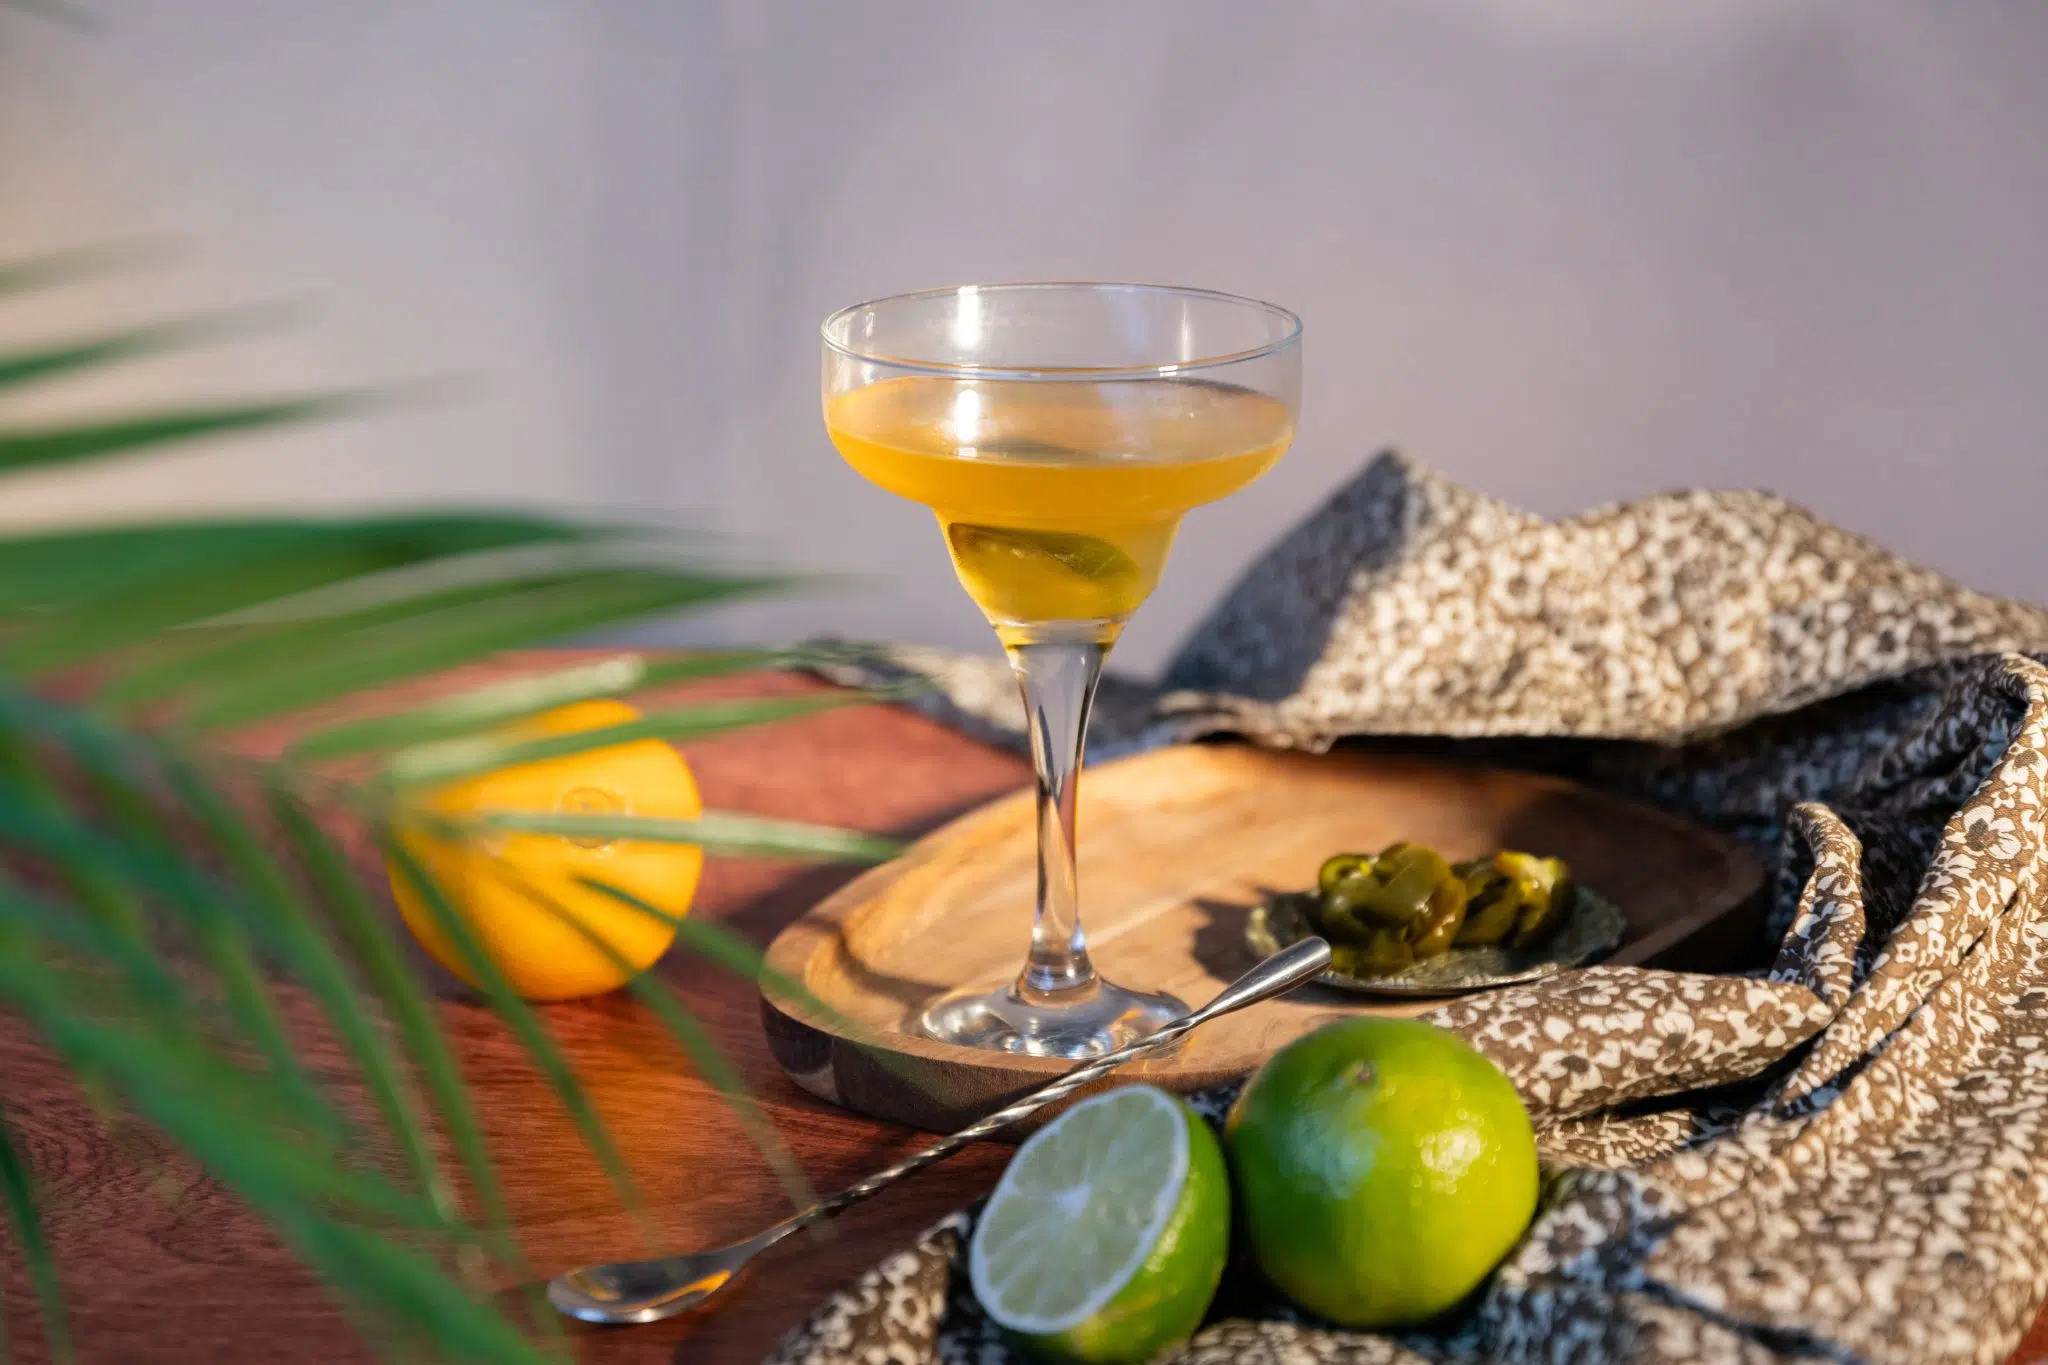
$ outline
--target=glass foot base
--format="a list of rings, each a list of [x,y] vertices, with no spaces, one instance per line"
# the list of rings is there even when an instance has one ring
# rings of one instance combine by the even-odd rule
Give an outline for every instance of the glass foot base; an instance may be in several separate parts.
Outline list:
[[[1091,987],[1027,1002],[1011,986],[992,991],[960,991],[938,998],[917,1020],[917,1028],[927,1037],[954,1044],[1036,1056],[1086,1059],[1104,1055],[1150,1034],[1188,1012],[1188,1006],[1171,995],[1134,992],[1099,979]]]

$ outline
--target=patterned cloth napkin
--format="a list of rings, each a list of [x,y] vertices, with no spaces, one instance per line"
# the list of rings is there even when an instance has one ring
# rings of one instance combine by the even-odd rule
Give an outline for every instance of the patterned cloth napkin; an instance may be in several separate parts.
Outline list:
[[[1548,1182],[1533,1230],[1471,1304],[1430,1331],[1391,1336],[1340,1330],[1291,1309],[1233,1268],[1210,1321],[1175,1360],[1315,1365],[1483,1361],[2001,1361],[2048,1297],[2048,670],[2048,610],[1977,595],[1776,499],[1754,494],[1678,493],[1551,524],[1460,489],[1393,455],[1382,456],[1247,573],[1172,665],[1162,689],[1120,685],[1107,696],[1097,736],[1115,750],[1223,732],[1302,749],[1368,736],[1455,737],[1462,752],[1565,773],[1726,827],[1753,843],[1776,872],[1770,934],[1751,973],[1723,976],[1598,966],[1518,989],[1463,998],[1428,1016],[1468,1037],[1512,1078],[1536,1120]],[[823,1305],[777,1348],[776,1362],[1006,1362],[1013,1354],[967,1293],[961,1256],[973,1211],[956,1214]],[[1015,743],[1021,718],[1001,664],[908,650],[847,680],[925,674],[941,686],[918,704],[994,740]],[[1232,1094],[1228,1086],[1198,1098],[1219,1119]]]

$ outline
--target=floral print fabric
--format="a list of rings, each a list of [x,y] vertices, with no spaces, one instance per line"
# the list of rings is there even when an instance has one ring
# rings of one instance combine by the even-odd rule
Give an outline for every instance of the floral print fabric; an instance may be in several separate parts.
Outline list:
[[[1678,494],[1548,525],[1384,456],[1249,572],[1174,664],[1160,693],[1125,686],[1109,714],[1111,743],[1128,746],[1222,731],[1311,750],[1354,736],[1431,734],[1472,739],[1471,752],[1553,769],[1711,821],[1754,842],[1776,869],[1771,939],[1750,973],[1724,977],[1598,966],[1514,990],[1463,998],[1433,1012],[1501,1065],[1532,1110],[1550,1179],[1537,1223],[1473,1303],[1433,1331],[1382,1337],[1314,1322],[1235,1273],[1180,1361],[1312,1365],[1483,1361],[2002,1361],[2048,1296],[2048,667],[2048,611],[1970,593],[1777,501],[1752,495]],[[973,1303],[959,1262],[973,1212],[957,1214],[821,1307],[777,1349],[777,1362],[1009,1362],[1011,1351]],[[982,665],[919,652],[878,671],[935,675],[942,690],[925,705],[999,739],[1013,734],[1005,695]],[[1198,1098],[1213,1119],[1229,1104],[1229,1087]]]

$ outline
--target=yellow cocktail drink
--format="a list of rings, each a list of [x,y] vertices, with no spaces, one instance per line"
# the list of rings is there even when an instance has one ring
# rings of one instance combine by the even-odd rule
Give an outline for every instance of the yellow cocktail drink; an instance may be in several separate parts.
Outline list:
[[[907,375],[839,393],[826,404],[827,430],[840,453],[858,472],[879,486],[935,510],[961,583],[1001,633],[1048,623],[1096,622],[1105,644],[1156,585],[1180,519],[1190,508],[1226,497],[1271,468],[1292,439],[1292,416],[1284,404],[1250,389],[1187,379],[962,382]]]

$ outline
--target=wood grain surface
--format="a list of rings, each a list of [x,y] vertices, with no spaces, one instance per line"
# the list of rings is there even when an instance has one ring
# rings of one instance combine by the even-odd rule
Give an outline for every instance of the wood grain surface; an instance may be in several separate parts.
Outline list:
[[[0,1072],[5,1102],[43,1186],[51,1232],[68,1288],[81,1358],[95,1365],[372,1361],[346,1315],[259,1222],[182,1161],[147,1139],[104,1129],[57,1065],[17,1025],[0,1025]],[[774,1177],[712,1090],[628,998],[620,996],[543,1008],[546,1017],[623,1146],[648,1203],[657,1238],[672,1249],[715,1245],[750,1233],[788,1209]],[[920,833],[1027,780],[1025,765],[896,709],[862,706],[688,747],[712,806],[903,833]],[[632,1329],[571,1328],[576,1357],[584,1362],[726,1365],[755,1361],[822,1296],[946,1211],[989,1188],[1008,1150],[985,1145],[850,1213],[823,1237],[798,1237],[779,1246],[713,1311]],[[451,986],[443,1013],[478,1096],[527,1254],[538,1274],[645,1247],[548,1092],[494,1016]],[[658,969],[682,988],[745,1075],[813,1183],[832,1189],[912,1150],[925,1136],[828,1107],[788,1082],[767,1052],[753,985],[676,954]],[[714,859],[694,913],[716,917],[761,944],[854,875],[852,871]],[[3,1265],[8,1325],[17,1360],[47,1361],[18,1258],[9,1252]],[[816,684],[782,676],[722,684],[720,693],[802,691]],[[2048,1357],[2048,1317],[2012,1359],[2032,1365]],[[258,748],[282,743],[279,731],[251,738]],[[531,665],[513,660],[469,679]]]
[[[1721,834],[1555,778],[1376,750],[1308,756],[1230,744],[1168,748],[1091,768],[1082,780],[1079,884],[1084,923],[1097,965],[1111,980],[1201,1004],[1256,961],[1243,936],[1248,913],[1273,893],[1311,888],[1326,856],[1414,840],[1460,860],[1510,848],[1565,858],[1578,878],[1623,909],[1628,934],[1611,961],[1709,970],[1725,966],[1759,933],[1762,868],[1752,854]],[[1024,958],[1035,874],[1036,806],[1030,792],[1004,797],[921,840],[902,857],[866,873],[780,934],[769,949],[769,966],[812,998],[764,987],[764,1020],[779,1061],[810,1092],[868,1114],[948,1132],[1061,1074],[1068,1062],[947,1045],[916,1033],[915,1015],[935,993],[958,986],[1000,987]],[[1330,1020],[1364,1013],[1410,1015],[1432,1008],[1434,1000],[1376,1001],[1313,985],[1212,1022],[1170,1055],[1129,1065],[1109,1083],[1147,1082],[1185,1092],[1248,1073],[1281,1046]]]

